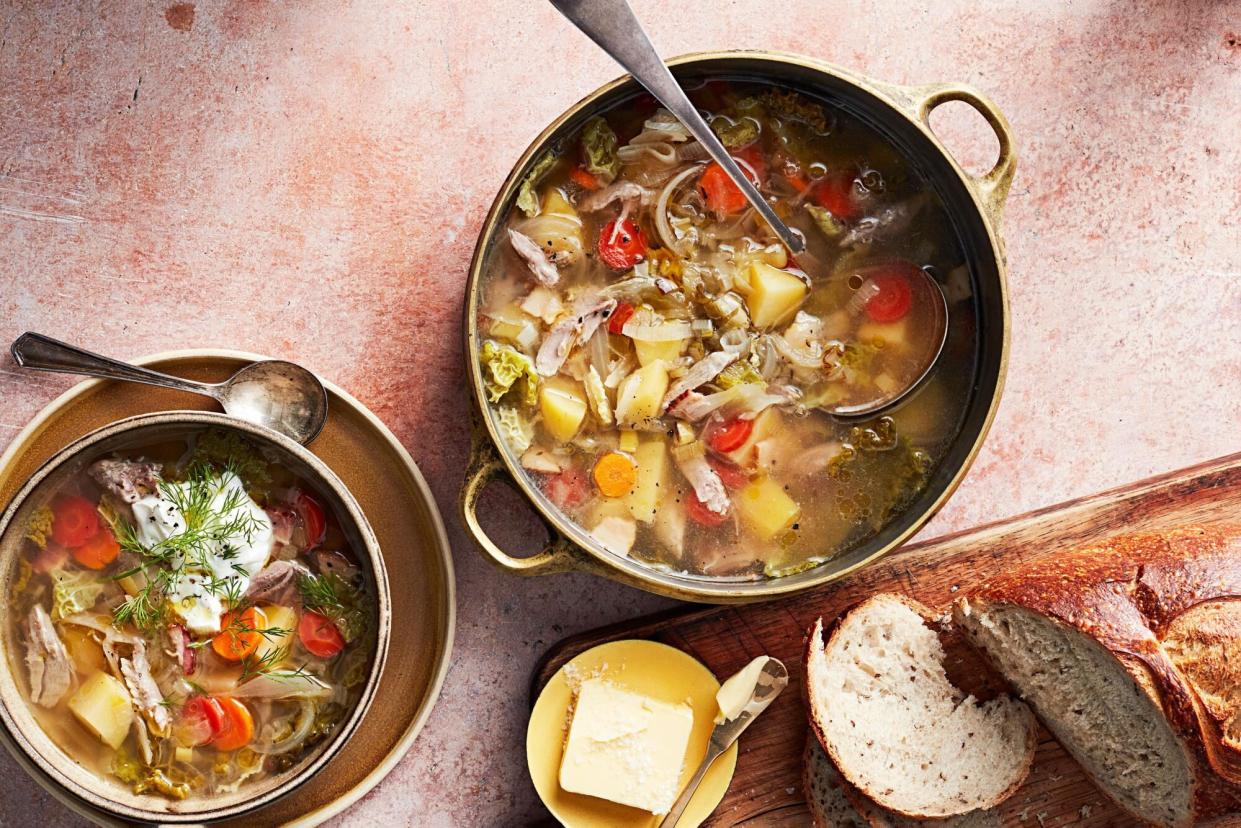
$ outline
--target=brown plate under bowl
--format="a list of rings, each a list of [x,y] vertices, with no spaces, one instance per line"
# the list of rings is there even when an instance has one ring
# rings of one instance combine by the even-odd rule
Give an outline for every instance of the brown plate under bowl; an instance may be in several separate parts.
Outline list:
[[[219,824],[255,825],[316,824],[344,810],[376,785],[405,754],[425,721],[440,690],[450,654],[455,620],[455,599],[451,559],[442,522],[424,480],[404,448],[373,414],[342,390],[325,381],[330,400],[329,424],[312,446],[312,453],[325,463],[356,498],[382,548],[392,594],[402,597],[391,608],[392,626],[402,631],[391,640],[389,655],[369,708],[346,743],[290,796],[275,799]],[[16,438],[0,458],[0,503],[7,503],[34,472],[65,445],[118,418],[158,411],[211,407],[211,402],[174,391],[90,380],[75,386],[48,406]],[[214,382],[228,377],[241,365],[264,357],[231,351],[186,351],[149,356],[134,362],[195,379]],[[0,727],[0,738],[30,775],[70,809],[100,824],[132,824],[132,820],[93,806],[21,751],[10,733]]]
[[[35,512],[47,505],[68,481],[82,474],[92,462],[135,446],[180,441],[210,429],[237,434],[310,483],[337,519],[350,548],[357,552],[367,590],[377,604],[372,619],[376,635],[369,657],[370,667],[360,697],[332,735],[287,770],[246,785],[235,792],[173,800],[154,794],[136,794],[127,787],[84,766],[79,760],[56,744],[35,718],[25,697],[25,677],[20,675],[24,649],[8,602],[0,606],[0,669],[0,697],[0,717],[12,742],[48,776],[79,798],[104,811],[123,818],[170,823],[203,822],[241,816],[292,792],[316,773],[342,749],[370,707],[384,669],[390,633],[390,599],[385,569],[377,540],[354,497],[329,467],[299,444],[282,435],[220,413],[203,411],[169,411],[135,415],[106,425],[74,441],[48,460],[23,486],[0,518],[0,594],[9,595],[16,561],[26,547],[25,530]]]

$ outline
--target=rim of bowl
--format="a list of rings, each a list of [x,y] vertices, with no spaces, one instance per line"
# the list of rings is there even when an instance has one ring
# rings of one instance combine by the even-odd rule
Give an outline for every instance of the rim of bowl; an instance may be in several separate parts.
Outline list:
[[[385,566],[377,538],[354,496],[327,464],[302,445],[277,432],[217,412],[180,410],[133,415],[104,425],[71,442],[43,463],[18,490],[0,517],[0,541],[10,531],[15,516],[41,484],[60,469],[104,441],[155,426],[219,427],[238,431],[260,443],[266,443],[294,457],[314,474],[314,483],[330,491],[340,503],[366,552],[375,589],[377,623],[375,649],[365,688],[342,726],[306,765],[283,781],[250,796],[234,795],[236,800],[222,807],[211,805],[213,798],[192,798],[179,802],[152,796],[125,795],[125,802],[115,796],[116,788],[100,775],[81,766],[50,738],[30,711],[12,672],[16,653],[9,654],[10,633],[0,629],[0,721],[11,745],[69,794],[106,813],[127,818],[168,823],[195,823],[241,816],[285,796],[304,784],[343,749],[368,711],[385,668],[390,634],[390,597]],[[204,807],[146,808],[136,803],[179,805],[199,801]],[[0,581],[6,579],[9,561],[0,557]]]

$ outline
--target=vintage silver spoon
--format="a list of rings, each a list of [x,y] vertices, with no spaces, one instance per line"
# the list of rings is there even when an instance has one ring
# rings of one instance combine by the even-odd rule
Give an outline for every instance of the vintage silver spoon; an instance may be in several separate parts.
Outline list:
[[[788,684],[788,671],[778,659],[768,657],[759,674],[748,701],[734,718],[718,723],[712,732],[707,753],[691,779],[669,812],[659,824],[659,828],[674,828],[681,817],[712,763],[730,747],[759,715],[769,706]]]
[[[320,432],[326,420],[328,403],[325,389],[317,377],[307,369],[289,362],[276,360],[255,362],[242,368],[226,381],[219,383],[202,383],[164,374],[99,355],[34,332],[25,332],[11,345],[11,353],[17,364],[23,367],[59,373],[70,373],[140,383],[196,393],[215,399],[230,416],[274,430],[304,445],[312,441]]]
[[[790,227],[778,217],[768,202],[742,171],[682,89],[658,54],[626,0],[549,0],[552,5],[627,71],[675,116],[723,169],[781,241],[797,258],[798,267],[814,281],[829,276],[828,269],[807,250],[804,233]],[[933,340],[939,343],[922,371],[914,381],[876,399],[847,406],[821,406],[822,411],[834,416],[852,418],[873,416],[908,395],[930,371],[939,357],[947,331],[947,305],[938,284],[925,272],[920,271],[938,305],[935,315],[941,327],[932,333]]]

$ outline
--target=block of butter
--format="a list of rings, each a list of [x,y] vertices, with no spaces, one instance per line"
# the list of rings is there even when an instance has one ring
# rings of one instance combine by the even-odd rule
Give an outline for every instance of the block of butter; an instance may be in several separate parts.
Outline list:
[[[734,720],[739,715],[751,698],[757,684],[761,671],[769,659],[769,656],[759,656],[753,660],[740,671],[725,681],[717,693],[716,697],[719,713],[716,718],[716,723]]]
[[[618,687],[602,679],[590,679],[581,684],[559,773],[560,786],[564,791],[598,797],[659,815],[668,812],[679,792],[679,781],[693,725],[693,710],[687,705],[659,701]]]

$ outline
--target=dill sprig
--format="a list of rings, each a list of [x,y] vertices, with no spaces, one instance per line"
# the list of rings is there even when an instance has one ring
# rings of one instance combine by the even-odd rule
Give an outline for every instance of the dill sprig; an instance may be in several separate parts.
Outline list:
[[[352,642],[364,632],[367,618],[358,590],[335,573],[328,572],[320,575],[304,575],[299,578],[298,585],[304,606],[323,615],[335,623],[347,642]]]
[[[238,684],[244,683],[245,681],[258,675],[268,673],[283,661],[291,651],[289,645],[283,645],[269,650],[260,657],[249,657],[243,660],[241,674],[238,679]]]
[[[261,676],[276,680],[290,680],[298,678],[306,678],[317,679],[314,674],[306,670],[303,664],[291,669],[277,669],[292,652],[290,644],[268,650],[260,657],[250,657],[242,661],[242,672],[237,681],[239,685],[250,679]]]
[[[239,553],[238,538],[249,544],[261,525],[256,516],[243,507],[248,497],[242,488],[227,486],[227,476],[219,475],[211,465],[196,462],[190,465],[183,483],[160,482],[158,488],[160,496],[171,505],[170,513],[174,516],[173,533],[153,544],[144,544],[140,539],[136,527],[110,510],[104,516],[116,536],[121,550],[135,557],[139,563],[112,577],[117,580],[142,574],[145,582],[136,593],[127,597],[113,612],[117,624],[130,622],[146,630],[164,619],[169,592],[190,572],[210,572],[209,557],[215,556],[228,561]],[[239,604],[242,596],[239,578],[204,576],[201,586],[207,593],[221,597],[232,606]],[[248,575],[244,568],[235,563],[231,566],[238,575]],[[237,475],[230,465],[225,474]]]

